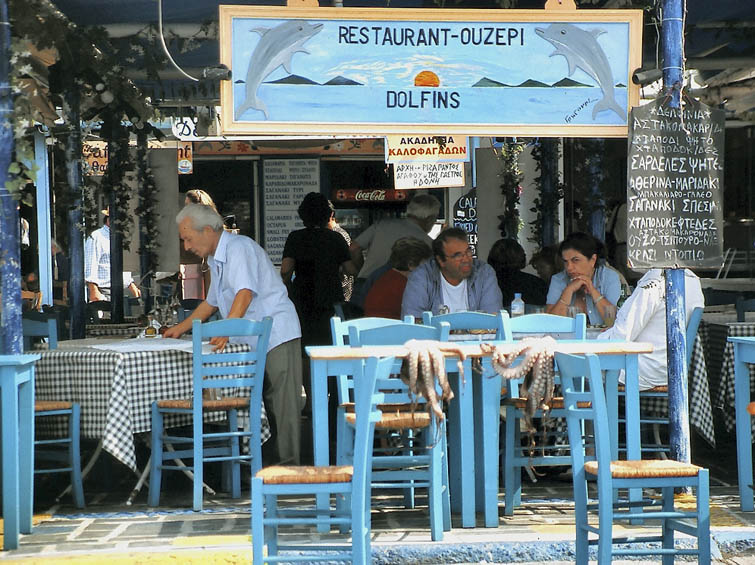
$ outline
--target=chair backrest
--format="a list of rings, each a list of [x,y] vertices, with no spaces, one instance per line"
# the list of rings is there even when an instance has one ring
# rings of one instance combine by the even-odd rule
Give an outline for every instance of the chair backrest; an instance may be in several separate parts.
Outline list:
[[[511,318],[503,317],[504,329],[504,341],[513,341],[515,337],[525,337],[529,335],[558,334],[559,338],[586,340],[586,317],[585,313],[580,313],[574,318],[542,313],[535,313]]]
[[[599,360],[595,354],[571,355],[556,352],[555,359],[556,365],[561,375],[562,390],[564,397],[564,405],[567,415],[567,425],[572,458],[573,479],[575,484],[583,484],[584,476],[585,448],[590,447],[593,454],[590,458],[598,461],[600,474],[610,476],[611,449],[609,431],[607,406]],[[588,420],[593,422],[591,439],[584,432],[590,433],[590,426],[585,427],[583,423]],[[582,386],[586,380],[589,386],[588,391]]]
[[[22,318],[24,350],[31,350],[32,345],[31,342],[33,337],[44,337],[48,338],[49,349],[56,349],[58,346],[57,320],[51,317],[44,321]]]
[[[745,313],[755,311],[755,298],[746,299],[742,296],[738,296],[736,302],[737,322],[745,322],[746,318]]]
[[[441,321],[437,326],[429,326],[407,322],[395,322],[394,324],[375,327],[361,330],[354,326],[349,327],[349,342],[351,346],[376,345],[401,345],[412,339],[424,340],[447,341],[450,333],[450,323]]]
[[[439,327],[416,324],[409,322],[398,322],[394,320],[394,324],[359,330],[355,327],[350,327],[350,344],[354,347],[365,345],[402,345],[412,339],[443,341],[447,341],[451,329],[447,322],[442,322]],[[399,378],[389,378],[378,382],[378,388],[386,393],[385,401],[389,403],[402,403],[416,400],[409,395],[408,388]],[[342,401],[348,397],[348,387],[353,386],[351,382],[339,381],[339,397]],[[392,373],[397,373],[401,369],[398,360],[394,365]]]
[[[693,310],[687,321],[686,338],[686,362],[688,367],[691,361],[692,352],[694,348],[694,343],[702,316],[704,309],[701,307],[695,307]]]
[[[269,316],[260,321],[254,321],[243,319],[226,319],[205,323],[194,320],[192,329],[193,339],[193,409],[195,418],[199,415],[201,427],[201,416],[203,393],[204,389],[213,389],[250,387],[250,429],[252,436],[252,445],[261,445],[260,430],[261,419],[262,391],[266,358],[273,320]],[[218,336],[252,338],[256,337],[256,344],[251,351],[237,352],[203,352],[203,341]]]
[[[377,390],[377,383],[388,378],[395,362],[395,357],[387,357],[379,360],[373,357],[368,359],[354,371],[360,374],[354,374],[352,380],[356,382],[354,394],[355,400],[356,425],[354,437],[353,463],[354,473],[352,480],[353,496],[363,497],[368,501],[370,497],[371,471],[371,459],[373,451],[374,428],[376,422],[380,420],[381,413],[376,406],[384,401],[384,395]],[[363,508],[368,508],[369,504],[363,499],[359,505]]]
[[[331,327],[332,345],[341,346],[349,344],[349,333],[351,326],[360,331],[384,326],[388,326],[400,323],[398,320],[390,318],[372,317],[367,317],[350,320],[344,320],[337,316],[331,317]],[[409,317],[404,318],[404,322],[409,323],[413,322],[413,318]]]
[[[442,322],[448,322],[451,330],[488,330],[488,333],[495,333],[495,340],[503,340],[504,330],[504,317],[508,317],[508,313],[504,309],[495,314],[491,314],[479,312],[460,312],[438,315],[433,315],[430,311],[423,312],[423,324],[438,326]]]

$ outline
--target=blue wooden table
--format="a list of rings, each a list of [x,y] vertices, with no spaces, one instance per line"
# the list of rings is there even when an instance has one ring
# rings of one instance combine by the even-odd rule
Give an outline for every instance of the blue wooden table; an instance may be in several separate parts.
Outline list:
[[[747,406],[751,400],[751,382],[748,364],[755,364],[755,337],[731,337],[727,339],[734,346],[735,374],[735,403],[738,473],[740,505],[742,511],[753,511],[754,507],[752,457],[752,444],[751,417],[747,410]]]
[[[40,355],[0,355],[0,412],[2,419],[2,485],[4,550],[18,549],[19,533],[30,534],[32,530],[33,490],[34,390],[34,364]]]

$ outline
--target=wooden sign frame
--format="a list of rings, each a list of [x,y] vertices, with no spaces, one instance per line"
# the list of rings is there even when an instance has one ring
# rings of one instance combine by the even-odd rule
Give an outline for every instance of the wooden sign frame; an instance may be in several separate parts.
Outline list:
[[[233,71],[233,80],[221,82],[221,126],[223,135],[316,135],[343,134],[373,136],[404,133],[513,136],[626,137],[629,109],[639,103],[639,86],[632,84],[631,75],[642,63],[642,10],[439,10],[356,8],[282,8],[220,5],[220,59]]]

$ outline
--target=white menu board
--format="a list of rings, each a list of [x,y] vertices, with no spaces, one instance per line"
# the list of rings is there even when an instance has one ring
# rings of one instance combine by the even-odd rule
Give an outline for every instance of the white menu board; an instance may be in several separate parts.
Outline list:
[[[285,242],[290,232],[304,227],[296,211],[307,192],[320,192],[320,159],[264,159],[263,164],[264,219],[264,246],[273,263],[280,264]]]

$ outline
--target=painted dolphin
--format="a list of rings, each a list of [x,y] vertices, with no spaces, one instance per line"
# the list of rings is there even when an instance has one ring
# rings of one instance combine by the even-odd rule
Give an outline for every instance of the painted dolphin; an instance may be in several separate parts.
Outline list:
[[[303,48],[303,44],[320,31],[324,24],[313,24],[300,20],[290,20],[271,28],[256,28],[251,31],[261,34],[261,38],[251,57],[246,77],[245,92],[245,98],[235,111],[236,120],[249,108],[262,111],[267,119],[268,115],[266,105],[257,97],[257,89],[265,78],[282,65],[288,73],[291,73],[291,59],[295,52],[308,52]]]
[[[572,75],[577,67],[581,69],[597,82],[603,93],[603,98],[594,105],[592,115],[593,120],[599,112],[606,110],[614,110],[622,119],[626,119],[626,109],[621,107],[615,100],[613,75],[606,54],[595,39],[605,31],[596,29],[587,31],[568,23],[553,23],[546,29],[536,28],[535,32],[544,39],[552,44],[556,49],[550,56],[561,55],[566,58],[569,68],[568,75]]]

